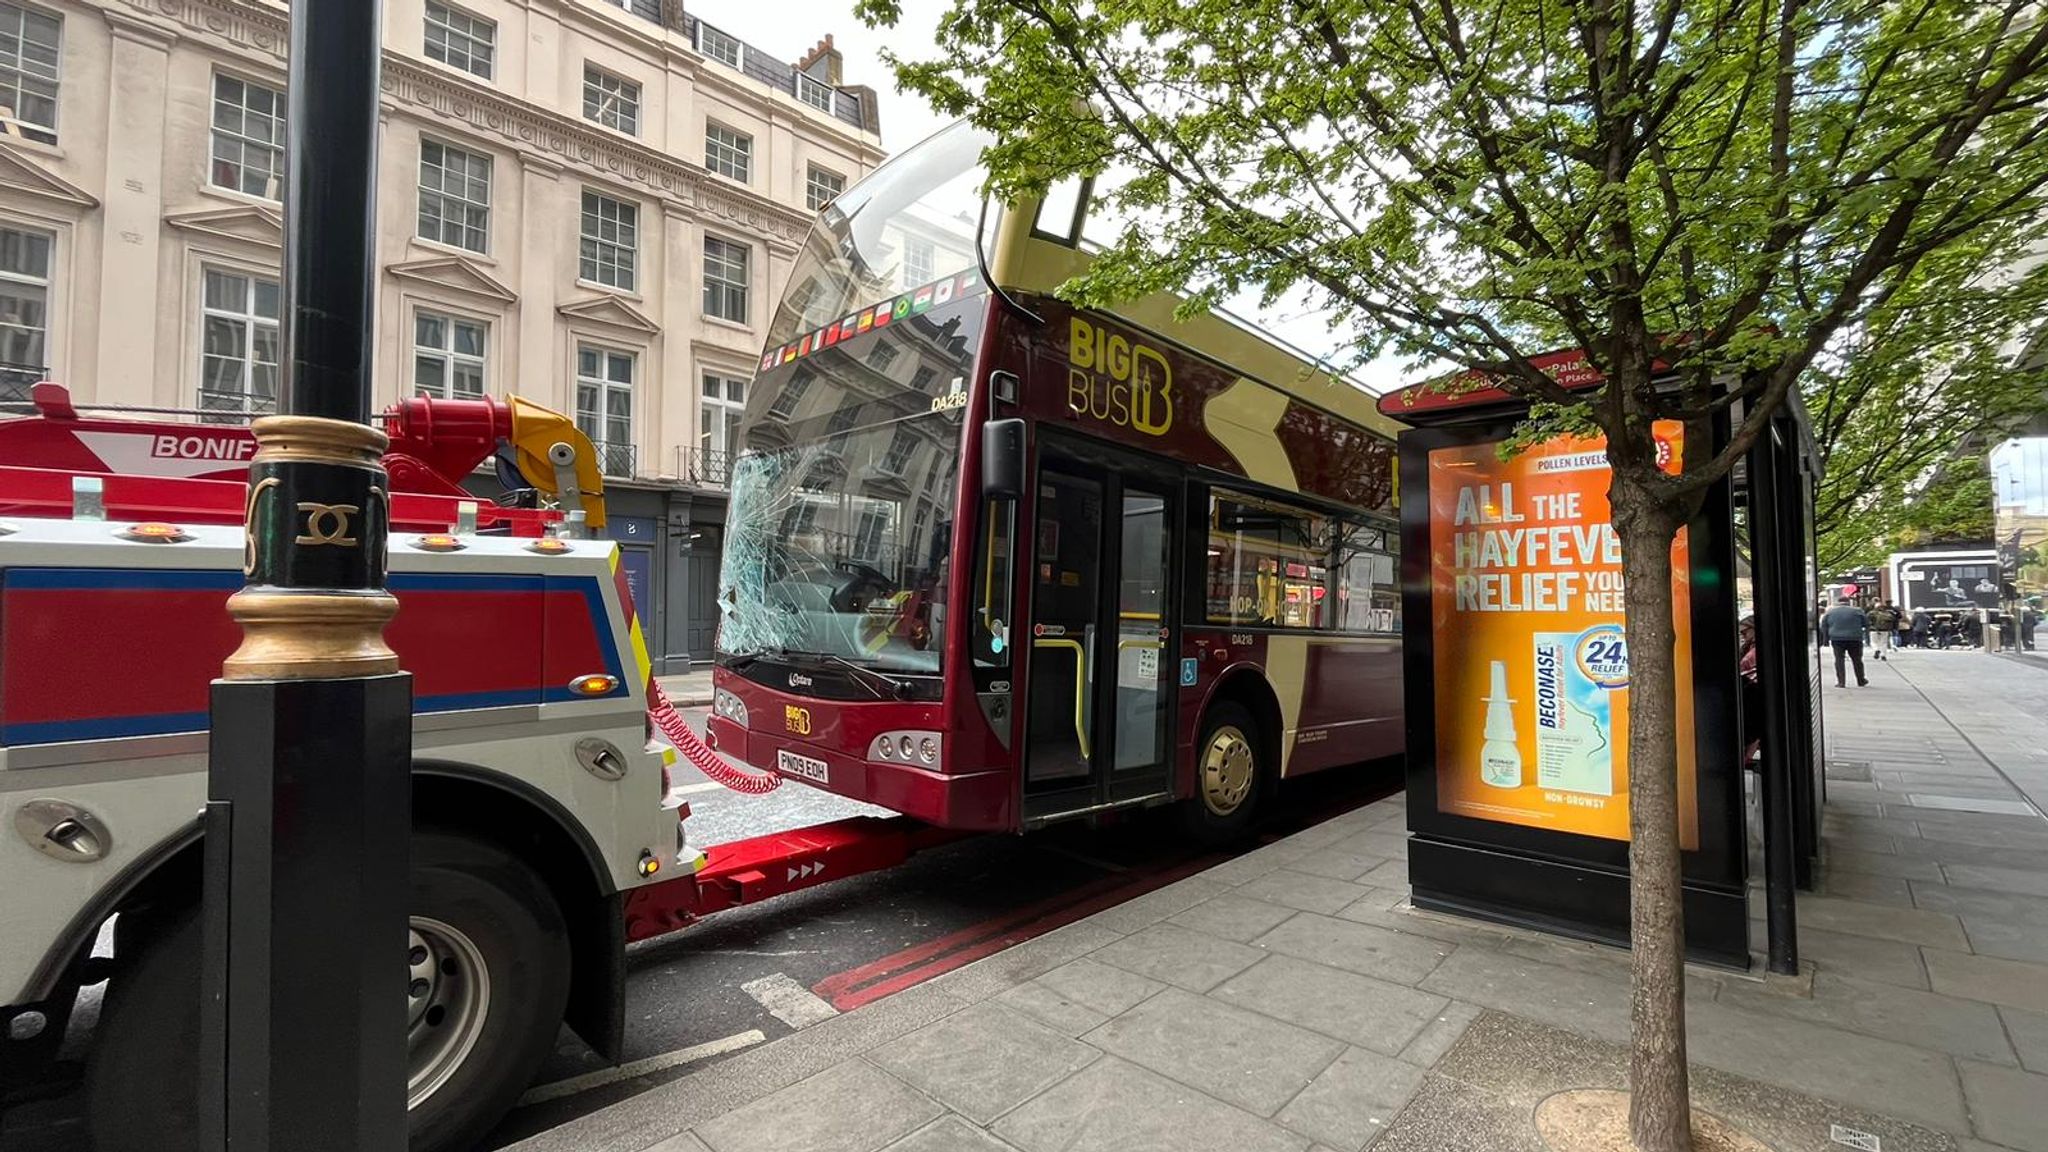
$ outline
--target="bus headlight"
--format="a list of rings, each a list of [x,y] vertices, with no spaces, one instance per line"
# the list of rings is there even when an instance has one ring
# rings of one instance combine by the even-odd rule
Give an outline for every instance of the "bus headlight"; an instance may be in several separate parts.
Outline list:
[[[897,746],[900,758],[907,762],[913,757],[913,742],[912,737],[906,734],[898,738]]]
[[[937,762],[939,748],[937,740],[930,736],[923,736],[918,743],[918,753],[920,760],[927,764],[932,764]]]
[[[716,713],[734,722],[744,728],[748,726],[748,714],[746,706],[740,698],[725,689],[715,689],[713,705]]]

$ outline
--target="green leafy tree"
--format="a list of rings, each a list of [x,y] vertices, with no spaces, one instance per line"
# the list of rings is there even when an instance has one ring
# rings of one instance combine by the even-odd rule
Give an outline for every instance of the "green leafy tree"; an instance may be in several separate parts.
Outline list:
[[[2020,269],[1985,265],[2002,252],[1981,236],[1968,239],[1924,262],[1891,301],[1842,333],[1806,372],[1799,384],[1826,471],[1814,507],[1821,567],[1827,572],[1880,563],[1888,552],[1932,540],[1989,537],[1992,511],[1987,488],[1960,489],[1983,464],[1965,459],[2028,418],[2048,409],[2048,357],[2026,354],[2048,325],[2048,260]]]
[[[1992,259],[2011,248],[2048,180],[2044,67],[2048,28],[2026,0],[1577,0],[958,0],[936,25],[937,59],[895,61],[898,83],[994,132],[989,185],[999,197],[1033,193],[1066,176],[1120,169],[1129,175],[1107,198],[1131,223],[1063,293],[1086,306],[1178,289],[1196,310],[1240,292],[1312,291],[1362,357],[1391,352],[1485,371],[1537,405],[1541,427],[1595,427],[1607,436],[1614,524],[1623,544],[1631,667],[1632,1138],[1646,1152],[1690,1148],[1683,1000],[1670,545],[1712,484],[1727,474],[1830,341],[1893,301],[1923,264],[1975,236]],[[1566,342],[1586,349],[1605,382],[1592,392],[1568,391],[1531,364],[1529,356]],[[1658,418],[1689,423],[1683,474],[1660,473],[1651,428]],[[856,0],[871,23],[899,20],[900,0]],[[1734,432],[1717,449],[1705,428],[1721,412],[1734,416]]]

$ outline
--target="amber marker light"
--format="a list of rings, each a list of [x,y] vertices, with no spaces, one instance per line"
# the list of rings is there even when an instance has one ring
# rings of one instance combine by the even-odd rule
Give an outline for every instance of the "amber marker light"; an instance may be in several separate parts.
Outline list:
[[[467,547],[460,539],[453,535],[442,533],[440,534],[427,534],[416,538],[412,543],[415,548],[422,551],[440,553],[459,551]]]
[[[616,689],[619,682],[616,677],[606,674],[589,674],[577,678],[570,683],[569,688],[577,695],[593,697],[606,695]]]
[[[565,554],[573,551],[572,546],[566,541],[553,537],[544,537],[533,540],[526,546],[529,551],[546,555],[556,555]]]
[[[165,522],[140,522],[129,526],[117,534],[123,538],[133,541],[148,543],[175,543],[191,540],[192,536],[177,525]]]

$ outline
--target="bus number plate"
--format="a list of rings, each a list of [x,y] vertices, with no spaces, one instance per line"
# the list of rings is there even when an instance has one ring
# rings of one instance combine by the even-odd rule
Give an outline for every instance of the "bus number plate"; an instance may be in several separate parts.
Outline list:
[[[828,766],[824,761],[798,755],[786,750],[777,750],[777,767],[781,772],[821,783],[829,783]]]

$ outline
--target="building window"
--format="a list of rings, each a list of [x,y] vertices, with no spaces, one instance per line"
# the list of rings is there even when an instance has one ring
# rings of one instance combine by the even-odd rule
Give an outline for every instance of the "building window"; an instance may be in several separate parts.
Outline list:
[[[581,343],[578,348],[576,391],[576,421],[579,429],[595,443],[602,473],[613,476],[632,476],[635,471],[632,413],[633,381],[635,362],[633,354]]]
[[[0,131],[54,145],[59,85],[61,17],[10,3],[0,3]]]
[[[628,291],[636,289],[637,206],[587,189],[582,194],[579,276],[584,280]]]
[[[936,260],[934,245],[930,241],[913,238],[906,238],[903,265],[903,287],[908,288],[922,285],[933,279]]]
[[[211,184],[272,200],[280,199],[284,173],[285,99],[280,91],[230,75],[216,74],[214,81]]]
[[[641,89],[639,84],[586,65],[583,83],[583,114],[586,119],[628,134],[637,134]]]
[[[716,482],[723,482],[738,448],[738,429],[744,412],[746,383],[745,379],[706,372],[701,378],[700,430],[701,467],[706,478]]]
[[[715,123],[708,123],[706,132],[705,165],[710,171],[744,184],[750,182],[752,137]]]
[[[491,21],[435,0],[427,0],[425,11],[424,55],[428,58],[468,72],[487,80],[493,78],[496,24]]]
[[[1217,489],[1211,497],[1207,576],[1207,622],[1216,625],[1249,625],[1285,628],[1325,629],[1331,626],[1325,605],[1331,559],[1331,521],[1320,513]]]
[[[769,416],[786,421],[793,415],[813,381],[813,375],[808,368],[798,368],[779,391],[768,410]]]
[[[483,323],[422,310],[415,315],[415,394],[441,399],[478,399],[483,396],[488,327]]]
[[[894,432],[881,464],[881,471],[893,475],[900,475],[904,473],[917,443],[917,435],[908,429],[899,427]]]
[[[698,22],[697,48],[704,56],[737,70],[742,69],[743,46],[739,40],[704,23]]]
[[[707,235],[704,242],[704,310],[706,315],[742,324],[748,323],[748,301],[750,248],[742,244]]]
[[[420,143],[418,230],[419,237],[481,253],[487,251],[492,159],[488,155],[470,152],[423,137]]]
[[[843,192],[845,181],[842,175],[811,164],[807,170],[806,193],[807,208],[813,212],[821,209]]]
[[[796,94],[801,101],[828,113],[833,111],[833,102],[834,89],[829,85],[799,72],[796,76]]]
[[[203,273],[200,408],[212,422],[275,412],[280,359],[279,352],[280,287],[277,281],[257,276],[208,268]]]
[[[53,237],[46,233],[11,227],[0,227],[0,400],[27,400],[29,387],[47,376],[48,305]]]
[[[867,364],[878,372],[887,372],[899,354],[899,349],[885,338],[876,342],[866,357]]]
[[[910,382],[911,389],[922,392],[929,391],[938,374],[937,370],[929,365],[921,365],[914,372]]]
[[[871,507],[863,511],[856,527],[855,556],[872,561],[880,559],[885,536],[890,524],[890,510],[893,506],[881,508]]]

